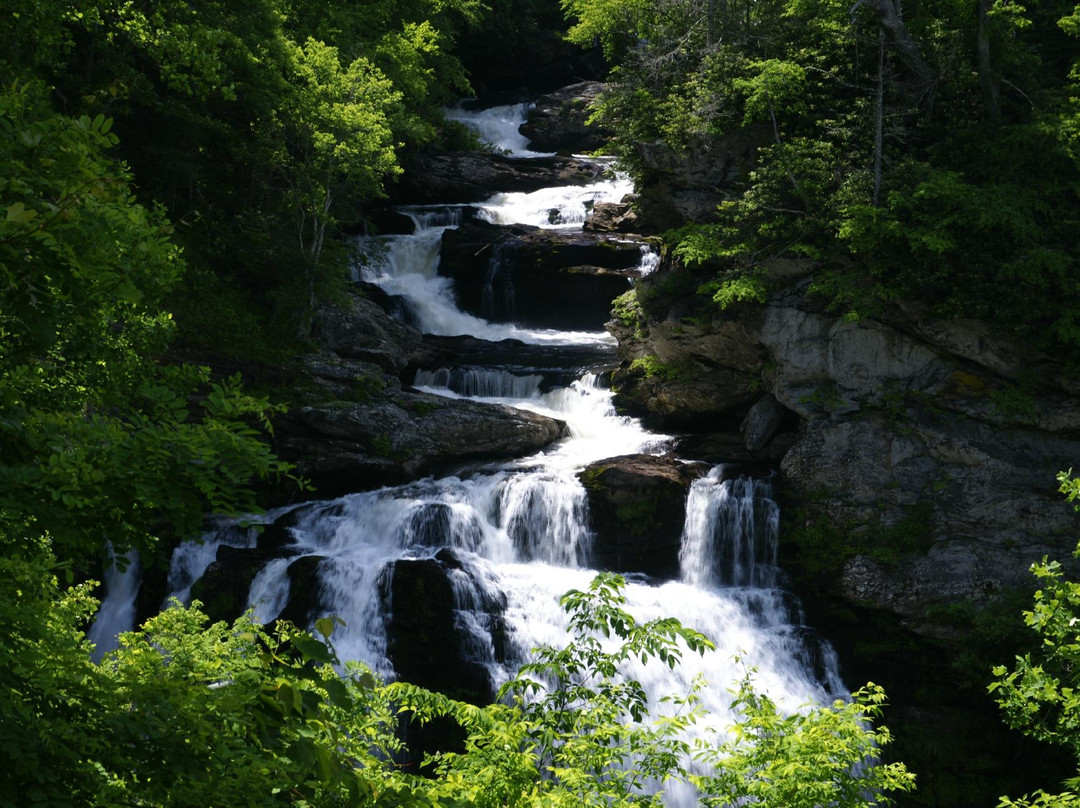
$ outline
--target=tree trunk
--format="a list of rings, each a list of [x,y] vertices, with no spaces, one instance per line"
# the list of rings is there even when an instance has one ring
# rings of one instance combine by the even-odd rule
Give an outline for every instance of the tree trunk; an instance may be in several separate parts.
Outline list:
[[[883,128],[885,49],[885,34],[884,27],[879,27],[879,55],[877,77],[875,107],[875,128],[874,145],[872,206],[879,207],[883,167]]]
[[[899,0],[865,0],[866,4],[878,15],[880,25],[895,48],[902,62],[915,81],[920,95],[929,91],[934,83],[934,75],[929,65],[922,56],[918,45],[907,30],[903,21]]]
[[[978,24],[976,57],[979,83],[985,109],[988,119],[995,122],[1000,120],[1000,92],[997,81],[994,75],[991,62],[988,13],[990,4],[989,0],[978,0]]]

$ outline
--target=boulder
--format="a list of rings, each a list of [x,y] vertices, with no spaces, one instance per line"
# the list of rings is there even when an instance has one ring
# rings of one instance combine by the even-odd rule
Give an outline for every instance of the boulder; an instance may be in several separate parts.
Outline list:
[[[691,483],[708,472],[708,466],[700,463],[684,463],[674,458],[648,455],[629,455],[604,460],[588,466],[577,475],[587,491],[591,528],[594,533],[592,563],[596,568],[626,573],[642,573],[658,579],[675,579],[679,573],[679,554],[687,493]]]
[[[625,201],[615,202],[604,202],[596,203],[582,227],[586,232],[609,233],[615,232],[622,233],[634,233],[641,232],[639,219],[630,202]]]
[[[589,124],[587,120],[591,112],[590,107],[605,86],[599,82],[580,82],[559,89],[536,98],[526,120],[519,131],[530,140],[530,149],[543,152],[580,153],[595,151],[604,145],[609,135],[598,126]]]
[[[531,454],[565,436],[565,424],[547,417],[501,405],[450,399],[409,390],[387,388],[362,401],[334,400],[300,407],[279,420],[279,454],[297,465],[297,472],[314,481],[322,497],[407,481],[472,460],[516,457]]]
[[[526,327],[600,331],[608,316],[612,299],[627,291],[641,261],[641,242],[624,239],[614,239],[576,231],[550,230],[518,226],[506,227],[474,222],[444,233],[439,273],[454,279],[457,304],[464,310],[495,322],[512,322]]]
[[[745,449],[751,452],[758,451],[766,447],[788,419],[792,412],[782,406],[772,394],[767,394],[751,407],[743,420],[740,428],[744,436]]]
[[[444,548],[431,558],[401,559],[387,566],[381,588],[385,595],[383,610],[387,640],[387,655],[398,677],[405,681],[478,705],[490,703],[494,696],[495,686],[491,671],[494,664],[502,661],[505,650],[505,629],[503,616],[506,606],[505,596],[493,589],[456,553]],[[461,603],[475,603],[476,609],[463,609]]]
[[[387,303],[387,296],[380,290],[365,290],[365,286],[356,286],[344,302],[322,305],[316,310],[312,330],[312,339],[327,353],[350,359],[358,359],[373,363],[388,371],[396,373],[408,363],[410,354],[421,345],[421,336],[418,330],[393,318],[379,303]]]

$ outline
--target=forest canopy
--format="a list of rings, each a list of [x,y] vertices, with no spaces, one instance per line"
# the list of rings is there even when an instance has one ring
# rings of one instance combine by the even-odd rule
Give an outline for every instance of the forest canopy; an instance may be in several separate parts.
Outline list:
[[[617,154],[647,183],[650,169],[639,144],[663,141],[674,149],[723,152],[726,137],[755,133],[758,155],[748,177],[719,208],[715,220],[669,234],[675,251],[687,264],[715,264],[720,282],[708,288],[722,301],[759,298],[745,284],[765,284],[763,266],[780,256],[813,258],[824,270],[817,287],[836,306],[857,316],[895,298],[921,301],[939,315],[989,318],[1011,325],[1048,348],[1074,353],[1080,342],[1080,181],[1078,12],[1071,0],[1024,5],[1006,0],[905,4],[892,0],[774,0],[750,3],[691,0],[564,0],[574,23],[569,36],[584,46],[598,39],[614,64],[610,84],[594,116],[614,131]]]

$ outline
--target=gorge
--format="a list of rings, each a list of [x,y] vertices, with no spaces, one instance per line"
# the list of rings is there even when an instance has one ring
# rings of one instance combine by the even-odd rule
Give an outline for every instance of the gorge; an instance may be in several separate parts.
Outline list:
[[[483,704],[537,643],[556,643],[567,617],[553,605],[561,591],[587,584],[593,566],[629,574],[631,605],[642,617],[674,616],[706,633],[719,647],[704,668],[688,665],[647,685],[654,696],[684,691],[694,673],[707,676],[710,713],[723,719],[741,659],[785,710],[831,697],[869,677],[898,694],[890,721],[899,728],[898,756],[924,775],[924,803],[953,805],[1004,789],[984,769],[1004,744],[991,706],[952,683],[968,626],[947,611],[953,605],[990,603],[1001,593],[1028,586],[1026,567],[1044,554],[1064,557],[1074,535],[1074,514],[1054,493],[1053,472],[1080,456],[1077,392],[1049,359],[1038,361],[980,323],[938,321],[900,309],[851,323],[805,292],[816,268],[809,262],[774,262],[766,305],[719,312],[698,294],[693,272],[673,269],[654,243],[626,233],[597,233],[597,223],[633,189],[592,160],[538,155],[516,134],[525,106],[456,113],[516,155],[435,159],[447,177],[475,176],[486,158],[501,169],[443,207],[402,183],[403,204],[379,216],[394,235],[361,238],[356,295],[348,305],[324,308],[315,329],[325,352],[300,361],[316,392],[279,424],[279,445],[322,490],[342,498],[272,510],[261,532],[226,524],[175,553],[168,586],[175,596],[201,598],[214,618],[231,618],[250,607],[262,621],[284,616],[303,626],[330,613],[347,623],[336,643],[343,658],[362,659],[380,672]],[[811,630],[778,562],[811,604],[812,619],[841,649],[840,657]],[[966,769],[927,738],[966,736]],[[612,335],[600,330],[616,296]],[[545,175],[576,184],[538,187]],[[490,196],[501,181],[522,189]],[[722,163],[737,166],[747,155],[730,154]]]

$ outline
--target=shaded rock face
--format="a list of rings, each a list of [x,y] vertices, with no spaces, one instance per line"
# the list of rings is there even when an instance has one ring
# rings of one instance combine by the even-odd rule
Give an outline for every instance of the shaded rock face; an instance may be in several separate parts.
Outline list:
[[[452,550],[444,547],[432,558],[399,560],[388,566],[383,574],[382,587],[386,617],[387,654],[399,678],[410,683],[438,690],[454,698],[477,704],[489,704],[496,693],[490,670],[491,663],[504,662],[506,657],[505,596],[482,579]]]
[[[679,556],[687,493],[691,483],[708,472],[707,465],[683,463],[672,457],[658,457],[650,455],[630,455],[605,460],[588,466],[577,475],[587,491],[591,528],[594,533],[592,567],[625,573],[642,573],[658,579],[673,579],[679,576]]]
[[[699,283],[692,279],[686,292],[650,305],[650,315],[645,314],[640,304],[617,301],[613,319],[606,326],[618,338],[621,364],[614,378],[619,391],[618,405],[660,431],[736,432],[749,407],[762,397],[760,373],[768,358],[768,352],[754,337],[753,324],[718,316],[693,294]],[[666,284],[670,273],[664,272],[639,284],[637,293]]]
[[[635,203],[643,232],[660,232],[692,221],[699,222],[713,220],[718,204],[738,193],[739,185],[752,167],[757,148],[771,141],[771,133],[764,127],[747,127],[722,137],[699,143],[684,151],[676,151],[663,143],[642,143],[637,145],[636,159],[641,164],[646,180]]]
[[[407,364],[410,354],[421,345],[421,335],[417,330],[389,316],[381,304],[390,305],[388,298],[381,290],[357,287],[357,294],[351,294],[345,302],[338,305],[323,305],[316,312],[312,337],[327,353],[348,359],[362,360],[392,372],[398,371]]]
[[[527,327],[599,331],[607,318],[612,299],[627,291],[640,263],[642,243],[625,239],[617,240],[584,233],[516,226],[507,228],[475,221],[444,233],[439,273],[454,279],[456,301],[463,310],[494,322],[513,322]]]
[[[1003,590],[1029,583],[1028,565],[1046,554],[1065,559],[1076,542],[1076,515],[1056,492],[1055,472],[1075,466],[1080,453],[1080,412],[1075,387],[1052,362],[995,335],[985,324],[935,321],[900,309],[852,323],[826,311],[805,293],[807,267],[785,266],[775,275],[788,281],[763,305],[681,319],[681,311],[701,311],[685,296],[675,296],[650,309],[648,284],[664,284],[663,273],[644,282],[646,304],[614,324],[623,360],[619,403],[662,424],[676,424],[679,413],[696,412],[700,430],[725,435],[733,457],[774,454],[779,460],[786,513],[800,515],[801,523],[788,525],[786,541],[800,546],[794,562],[817,554],[816,567],[830,570],[827,578],[816,576],[811,585],[842,600],[891,611],[916,631],[936,636],[941,630],[928,615],[935,604],[984,601]]]
[[[471,152],[430,152],[411,156],[397,185],[390,190],[393,201],[399,204],[461,203],[480,202],[499,192],[529,192],[552,186],[586,185],[600,181],[605,167],[593,161],[559,156],[535,158],[525,161],[500,155]]]
[[[595,151],[603,146],[607,139],[607,133],[598,127],[586,123],[590,113],[589,108],[604,87],[601,82],[579,82],[538,97],[529,112],[527,120],[520,128],[521,134],[528,138],[532,149],[541,152],[582,153]]]
[[[401,482],[467,461],[528,455],[565,436],[565,424],[554,419],[500,405],[448,399],[402,387],[398,374],[415,365],[415,359],[429,353],[418,330],[397,321],[371,300],[356,294],[340,306],[320,308],[313,332],[326,348],[322,353],[300,357],[293,370],[297,378],[294,401],[288,413],[276,421],[276,448],[280,456],[296,465],[298,473],[313,481],[320,496],[330,496]]]

